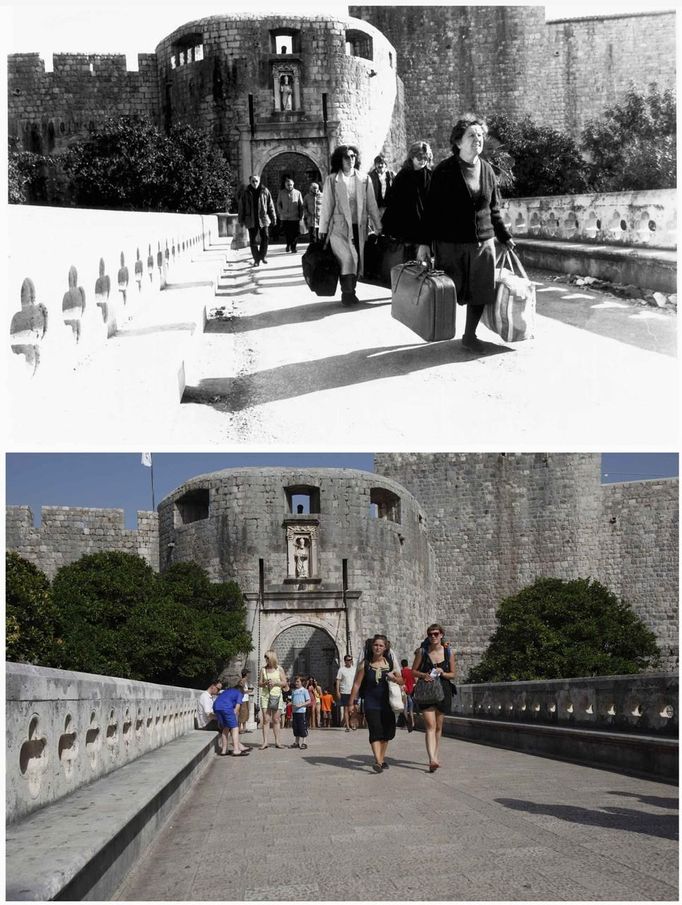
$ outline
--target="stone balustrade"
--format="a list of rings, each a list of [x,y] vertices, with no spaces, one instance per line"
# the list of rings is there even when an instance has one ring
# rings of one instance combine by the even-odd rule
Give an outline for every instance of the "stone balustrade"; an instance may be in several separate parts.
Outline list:
[[[142,755],[194,730],[194,720],[199,692],[195,690],[8,662],[6,669],[6,819],[13,822],[134,760]]]
[[[218,236],[217,216],[109,211],[10,205],[8,209],[10,245],[9,271],[8,340],[14,355],[9,358],[15,382],[39,376],[49,380],[100,354],[107,340],[154,300],[166,286],[180,262],[191,260]]]
[[[503,218],[515,237],[521,237],[591,243],[599,245],[619,245],[650,248],[675,249],[677,244],[677,198],[675,189],[518,198],[506,200],[503,204]]]
[[[676,737],[678,730],[678,676],[668,673],[501,683],[491,683],[458,686],[458,694],[454,699],[454,715],[512,722],[547,724],[578,728]]]

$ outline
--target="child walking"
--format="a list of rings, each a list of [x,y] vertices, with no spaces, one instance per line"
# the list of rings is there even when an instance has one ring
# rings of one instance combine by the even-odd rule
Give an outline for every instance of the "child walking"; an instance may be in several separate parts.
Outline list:
[[[304,740],[308,734],[306,718],[306,711],[311,701],[310,695],[308,691],[303,685],[303,681],[301,676],[296,676],[294,682],[294,687],[291,694],[292,699],[293,719],[293,730],[295,741],[290,747],[297,748],[306,749],[307,745]]]

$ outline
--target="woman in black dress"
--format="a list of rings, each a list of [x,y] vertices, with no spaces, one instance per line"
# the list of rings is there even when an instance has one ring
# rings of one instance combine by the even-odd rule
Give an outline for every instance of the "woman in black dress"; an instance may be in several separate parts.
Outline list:
[[[364,660],[359,665],[350,695],[349,713],[351,717],[356,708],[355,701],[358,696],[363,697],[365,717],[369,731],[369,741],[375,760],[373,767],[374,771],[379,773],[388,768],[385,757],[389,741],[395,737],[396,725],[396,716],[390,706],[388,682],[390,681],[402,686],[404,682],[400,672],[400,666],[391,653],[390,643],[385,635],[377,634],[366,644]]]
[[[383,233],[405,244],[404,260],[412,260],[416,258],[418,245],[424,232],[422,223],[428,189],[430,184],[433,155],[429,144],[423,141],[417,141],[410,146],[406,159],[388,191],[386,198],[386,209],[382,218]]]
[[[427,628],[427,641],[416,651],[412,670],[415,680],[422,679],[427,682],[440,682],[443,689],[443,700],[436,704],[420,707],[425,727],[425,739],[430,772],[434,772],[440,766],[439,755],[439,748],[443,727],[444,715],[451,712],[452,688],[450,682],[455,676],[455,660],[454,651],[443,642],[444,630],[439,624],[435,623]]]

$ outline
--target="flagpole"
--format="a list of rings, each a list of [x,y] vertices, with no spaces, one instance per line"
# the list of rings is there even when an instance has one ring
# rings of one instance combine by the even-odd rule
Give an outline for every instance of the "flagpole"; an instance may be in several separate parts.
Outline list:
[[[156,508],[155,503],[154,479],[154,477],[153,454],[150,458],[151,458],[151,480],[152,502],[152,509],[154,512]]]

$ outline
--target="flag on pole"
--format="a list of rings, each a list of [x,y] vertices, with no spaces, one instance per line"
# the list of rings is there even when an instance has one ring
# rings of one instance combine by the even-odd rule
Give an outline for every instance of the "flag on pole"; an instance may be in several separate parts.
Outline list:
[[[141,454],[141,465],[148,467],[152,467],[152,454],[147,452]]]

